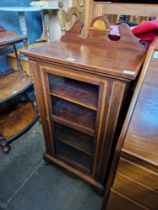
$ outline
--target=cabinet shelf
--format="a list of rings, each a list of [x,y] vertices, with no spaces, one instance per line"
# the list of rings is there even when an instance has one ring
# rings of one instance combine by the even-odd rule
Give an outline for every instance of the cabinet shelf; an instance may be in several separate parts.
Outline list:
[[[74,130],[64,126],[58,125],[56,124],[54,127],[54,135],[56,140],[61,142],[74,148],[82,152],[87,154],[87,155],[91,156],[93,155],[93,151],[94,139],[91,137],[87,135],[83,134],[80,132],[74,131]]]
[[[92,136],[96,133],[95,132],[96,112],[92,110],[88,110],[87,108],[82,107],[75,104],[70,103],[66,101],[57,99],[58,98],[54,98],[52,99],[53,105],[53,110],[52,119],[56,122],[60,123],[67,126],[90,135]]]
[[[95,131],[93,129],[85,127],[76,123],[69,121],[61,117],[59,117],[52,115],[52,119],[53,121],[62,125],[68,126],[69,127],[78,131],[82,131],[81,132],[91,136],[94,136],[95,135]]]
[[[72,165],[74,165],[82,169],[88,173],[89,173],[91,168],[92,158],[90,156],[67,145],[62,143],[63,142],[56,141],[56,155],[59,159],[63,159],[64,161],[68,162]]]
[[[96,111],[97,110],[98,96],[98,86],[91,84],[85,83],[70,79],[60,78],[55,83],[51,82],[50,89],[50,94],[57,97],[74,103],[82,106]]]

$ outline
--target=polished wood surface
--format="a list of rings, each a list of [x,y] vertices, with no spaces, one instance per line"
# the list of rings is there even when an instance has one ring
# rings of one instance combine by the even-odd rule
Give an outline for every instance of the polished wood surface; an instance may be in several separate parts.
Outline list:
[[[106,208],[106,210],[127,210],[125,209],[132,210],[149,210],[149,209],[142,206],[136,202],[133,201],[126,196],[119,193],[113,190],[112,189],[110,196],[108,204]]]
[[[115,210],[120,209],[124,209],[128,200],[131,204],[135,204],[136,206],[128,204],[130,205],[131,210],[134,210],[138,208],[138,207],[144,209],[157,210],[158,202],[157,198],[158,196],[158,189],[157,182],[158,176],[155,172],[151,171],[147,168],[145,168],[126,159],[120,158],[120,159],[117,172],[114,181],[111,191],[107,206],[105,209]],[[119,205],[115,205],[119,198],[120,202]],[[122,201],[121,197],[127,199]],[[117,198],[116,195],[120,195]],[[116,194],[115,196],[114,198],[114,194]]]
[[[32,70],[37,97],[38,105],[40,111],[46,146],[45,160],[52,162],[60,166],[74,174],[82,178],[89,183],[98,191],[104,193],[104,185],[111,154],[112,148],[116,141],[115,136],[120,131],[118,127],[120,121],[125,115],[120,111],[126,107],[124,103],[128,93],[130,84],[137,77],[145,55],[146,50],[132,34],[126,25],[120,26],[120,31],[122,35],[122,39],[117,42],[110,41],[105,30],[90,29],[87,38],[80,37],[80,33],[83,25],[81,21],[77,21],[70,31],[67,31],[60,41],[43,45],[43,46],[27,50],[21,53],[29,58]],[[64,137],[59,133],[64,133]]]
[[[158,150],[157,152],[158,144],[158,90],[158,80],[157,82],[158,74],[157,68],[158,64],[158,58],[154,58],[155,53],[157,53],[157,51],[155,51],[150,62],[146,76],[146,77],[143,84],[136,107],[133,114],[125,140],[123,150],[125,151],[123,152],[128,151],[133,155],[137,156],[138,158],[143,159],[148,162],[155,165],[158,169]]]
[[[111,169],[107,186],[108,186],[105,195],[103,209],[106,209],[106,207],[112,201],[108,200],[109,190],[112,185],[111,192],[113,188],[118,192],[141,205],[145,208],[150,209],[156,210],[158,205],[157,200],[158,194],[157,183],[158,173],[157,160],[158,162],[157,153],[157,129],[155,129],[157,124],[157,108],[155,105],[157,102],[157,69],[157,59],[158,39],[156,38],[149,48],[145,62],[132,101],[130,105],[128,113],[117,145]],[[119,160],[120,150],[121,152],[121,157],[124,157],[124,159],[121,158],[118,168],[116,167]],[[115,172],[117,168],[117,171],[115,179],[114,178]],[[149,121],[152,119],[153,120],[153,124]],[[114,184],[112,184],[114,179]]]
[[[16,32],[5,31],[4,32],[0,32],[0,48],[5,47],[11,44],[16,44],[14,43],[20,42],[24,39],[21,35],[14,33]]]
[[[86,70],[84,71],[92,71],[97,74],[103,74],[115,77],[130,79],[135,79],[137,76],[141,65],[142,65],[145,52],[145,48],[139,43],[138,39],[134,36],[126,25],[120,25],[120,31],[122,38],[117,41],[113,41],[108,38],[108,34],[105,32],[103,33],[102,31],[96,32],[94,30],[89,32],[91,34],[86,39],[79,37],[79,33],[82,27],[81,23],[78,21],[71,30],[67,32],[65,36],[62,37],[61,41],[58,41],[40,46],[36,48],[29,49],[23,53],[27,56],[33,59],[40,59],[44,58],[48,62],[60,64],[68,66],[70,61],[73,68],[81,68]],[[123,60],[125,62],[120,62]]]
[[[10,109],[5,110],[0,116],[0,133],[6,140],[6,141],[12,138],[18,134],[20,132],[25,129],[35,120],[36,116],[36,112],[31,102],[24,102],[18,104],[14,107],[10,107]]]
[[[122,175],[127,177],[128,178],[129,178],[134,181],[132,182],[139,183],[141,185],[146,187],[158,193],[158,174],[148,168],[142,167],[141,165],[137,164],[134,162],[124,158],[120,158],[122,159],[120,160],[117,172]]]
[[[27,77],[23,71],[12,71],[12,72],[1,77],[0,78],[0,103],[2,103],[2,102],[10,99],[14,97],[21,92],[22,92],[32,85],[32,81],[30,77]]]

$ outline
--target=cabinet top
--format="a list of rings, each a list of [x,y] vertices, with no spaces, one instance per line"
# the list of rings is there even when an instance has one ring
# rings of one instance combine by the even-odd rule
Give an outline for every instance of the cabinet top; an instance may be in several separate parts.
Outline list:
[[[127,25],[123,24],[119,26],[120,35],[120,39],[117,41],[112,41],[108,35],[108,31],[103,30],[99,30],[91,27],[88,34],[87,38],[80,37],[80,33],[82,26],[82,22],[78,20],[74,25],[71,30],[66,32],[66,34],[58,41],[51,43],[44,44],[40,46],[23,51],[22,54],[23,54],[31,59],[41,61],[52,63],[61,64],[67,67],[74,68],[79,71],[88,71],[95,74],[107,75],[118,78],[123,79],[134,80],[138,73],[143,62],[145,53],[146,50],[144,46],[140,44],[138,39],[133,35]]]

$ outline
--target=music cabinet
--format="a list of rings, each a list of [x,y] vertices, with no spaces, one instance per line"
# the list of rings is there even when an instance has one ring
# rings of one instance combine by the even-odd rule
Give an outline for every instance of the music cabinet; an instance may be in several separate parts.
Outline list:
[[[104,184],[113,144],[118,126],[118,122],[121,117],[121,113],[131,82],[136,79],[143,61],[145,49],[131,33],[126,25],[120,26],[120,33],[122,38],[118,41],[113,41],[108,38],[107,25],[103,17],[99,19],[95,18],[89,30],[88,38],[81,38],[80,33],[82,26],[82,22],[78,20],[71,29],[62,37],[60,41],[45,44],[22,52],[29,60],[32,71],[37,98],[43,129],[46,147],[46,151],[44,155],[45,160],[52,162],[61,167],[84,179],[100,192],[104,192]],[[105,29],[100,30],[93,28],[94,23],[99,20],[104,22]]]

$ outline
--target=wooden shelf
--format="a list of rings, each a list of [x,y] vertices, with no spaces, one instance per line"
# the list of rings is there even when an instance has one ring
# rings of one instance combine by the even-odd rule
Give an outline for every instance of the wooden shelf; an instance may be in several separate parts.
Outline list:
[[[91,137],[87,135],[81,133],[73,130],[67,127],[59,125],[56,124],[54,127],[54,133],[55,139],[72,147],[82,152],[88,154],[86,155],[92,156],[93,154],[94,141],[93,137]]]
[[[17,105],[13,107],[8,109],[0,115],[0,134],[4,137],[6,141],[10,141],[14,138],[16,137],[29,127],[37,118],[37,115],[35,109],[32,104],[31,102],[22,102]]]
[[[32,84],[32,80],[28,77],[27,77],[23,71],[14,71],[10,73],[1,77],[0,78],[0,103],[4,102],[5,101],[9,100],[19,94],[23,92],[29,88]]]
[[[85,107],[93,110],[97,110],[98,96],[98,87],[95,85],[82,82],[75,81],[70,79],[63,79],[65,80],[60,80],[57,82],[52,83],[51,88],[50,86],[51,91],[51,95],[55,96],[60,98],[74,103]]]
[[[62,124],[77,130],[93,136],[95,133],[95,132],[96,112],[92,110],[89,110],[85,108],[69,102],[62,100],[58,100],[57,98],[53,98],[53,114],[52,116],[54,121]]]
[[[86,154],[79,151],[69,146],[62,143],[63,142],[56,141],[56,153],[57,157],[64,160],[65,161],[70,163],[70,164],[78,166],[78,167],[83,169],[87,171],[88,172],[89,172],[91,167],[92,159],[89,155],[86,155]]]

